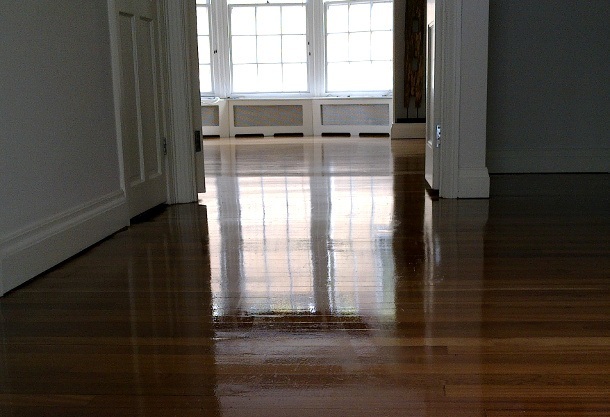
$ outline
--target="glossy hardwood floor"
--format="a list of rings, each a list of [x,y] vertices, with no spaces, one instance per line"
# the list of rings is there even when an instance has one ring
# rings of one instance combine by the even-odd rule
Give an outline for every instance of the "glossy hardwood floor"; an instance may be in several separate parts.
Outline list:
[[[607,194],[565,198],[552,194],[537,197],[507,196],[483,200],[431,200],[424,190],[422,142],[378,139],[307,138],[303,139],[214,140],[205,142],[208,193],[200,196],[200,204],[170,206],[140,219],[137,223],[0,299],[0,416],[404,416],[475,417],[610,416],[610,205]]]

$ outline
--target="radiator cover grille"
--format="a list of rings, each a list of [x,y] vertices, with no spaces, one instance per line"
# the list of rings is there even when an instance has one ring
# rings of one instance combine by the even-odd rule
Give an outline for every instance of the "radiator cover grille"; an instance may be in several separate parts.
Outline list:
[[[202,116],[202,126],[211,126],[215,127],[220,125],[219,108],[218,106],[202,106],[201,114]]]
[[[268,126],[303,126],[303,105],[236,105],[233,107],[234,117],[234,127],[250,127],[255,126],[259,127]]]
[[[389,106],[385,104],[323,104],[321,107],[321,124],[327,126],[339,126],[356,125],[361,126],[365,125],[372,126],[387,126],[389,118]]]

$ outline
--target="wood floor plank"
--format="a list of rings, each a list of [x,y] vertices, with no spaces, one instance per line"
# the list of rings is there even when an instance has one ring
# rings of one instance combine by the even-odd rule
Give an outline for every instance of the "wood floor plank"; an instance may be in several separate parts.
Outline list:
[[[204,142],[208,193],[200,195],[198,204],[171,205],[109,238],[0,299],[0,416],[21,416],[296,416],[507,417],[610,416],[610,206],[599,196],[531,198],[516,196],[493,197],[489,200],[441,200],[427,196],[423,174],[423,141],[393,141],[385,139],[292,138],[254,141],[226,139]]]

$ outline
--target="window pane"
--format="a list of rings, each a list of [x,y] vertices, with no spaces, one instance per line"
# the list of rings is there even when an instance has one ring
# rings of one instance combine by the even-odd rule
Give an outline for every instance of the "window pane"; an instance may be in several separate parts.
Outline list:
[[[285,6],[269,6],[270,2],[265,1],[253,7],[233,7],[231,26],[231,45],[233,80],[233,92],[239,93],[260,92],[307,91],[308,76],[307,71],[308,50],[306,34],[307,30],[305,5]],[[253,19],[255,27],[253,35],[251,29],[238,28],[238,24],[249,24],[246,19]],[[236,35],[236,33],[249,33],[253,36]],[[244,64],[258,64],[255,66],[248,66]]]
[[[372,32],[371,37],[371,60],[392,60],[393,54],[393,46],[392,31],[381,31],[379,32]]]
[[[290,92],[302,92],[307,91],[307,66],[304,62],[303,64],[285,64],[283,67],[283,91]]]
[[[305,6],[288,6],[286,7],[282,7],[282,34],[306,34],[306,11]]]
[[[284,3],[293,4],[303,4],[307,1],[303,0],[227,0],[227,3],[231,5],[232,4],[275,4],[279,3],[286,4]]]
[[[327,77],[327,90],[336,92],[357,91],[383,91],[392,89],[392,61],[377,62],[363,61],[364,62],[340,63],[329,63]]]
[[[197,31],[198,35],[209,35],[209,29],[208,8],[206,7],[197,7]]]
[[[231,35],[253,35],[256,33],[255,16],[255,7],[235,7],[231,9]]]
[[[252,63],[256,63],[256,36],[234,36],[232,39],[232,48],[231,52],[232,62],[235,64]]]
[[[198,36],[198,55],[200,64],[210,64],[210,45],[209,36]]]
[[[307,56],[306,39],[305,35],[288,35],[282,37],[282,62],[307,62]]]
[[[327,37],[327,61],[329,62],[348,61],[348,33],[341,33],[339,34],[329,34]]]
[[[327,33],[348,32],[348,5],[330,5],[327,10]]]
[[[370,36],[370,32],[361,32],[357,33],[349,33],[349,61],[357,61],[370,60],[371,52]]]
[[[357,91],[372,90],[371,85],[372,82],[375,82],[376,74],[374,78],[371,69],[372,69],[370,61],[365,61],[363,62],[356,62],[350,63],[350,84],[349,88]]]
[[[258,70],[258,91],[271,92],[282,92],[282,68],[281,64],[260,64]]]
[[[211,73],[211,65],[200,65],[199,68],[200,87],[200,91],[206,93],[212,92]]]
[[[370,2],[343,4],[334,3],[330,0],[325,0],[326,10],[326,91],[333,92],[368,91],[384,91],[392,88],[393,74],[393,44],[392,27],[393,7],[392,2],[374,3]],[[372,31],[371,26],[377,30]]]
[[[233,65],[233,91],[238,92],[256,92],[257,78],[257,64],[248,64],[246,65]]]
[[[347,91],[348,89],[350,72],[349,74],[349,63],[329,63],[328,66],[327,82],[328,86],[328,91]]]
[[[349,32],[358,31],[370,31],[370,4],[355,4],[349,7]]]
[[[280,63],[282,56],[281,36],[277,35],[278,36],[261,36],[257,37],[257,62],[262,63]]]
[[[257,34],[261,35],[280,34],[281,32],[281,26],[280,7],[263,7],[257,7],[256,20],[256,24]]]
[[[380,61],[371,63],[371,72],[376,76],[371,79],[371,83],[368,89],[375,90],[390,90],[394,87],[392,86],[393,76],[393,63],[390,61]]]
[[[371,11],[371,30],[392,30],[393,18],[393,8],[392,3],[373,3]]]

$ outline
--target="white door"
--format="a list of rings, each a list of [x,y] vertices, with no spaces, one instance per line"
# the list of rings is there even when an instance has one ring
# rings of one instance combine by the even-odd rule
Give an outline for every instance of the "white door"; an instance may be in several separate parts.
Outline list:
[[[431,188],[435,190],[439,190],[440,176],[440,105],[439,101],[440,93],[438,89],[440,79],[439,75],[440,61],[440,49],[439,40],[436,36],[437,30],[435,15],[435,2],[429,2],[427,11],[428,15],[427,46],[426,61],[427,74],[426,107],[426,139],[425,162],[425,178]]]
[[[161,120],[158,55],[156,1],[152,0],[116,0],[116,12],[120,69],[120,111],[125,183],[130,218],[166,201],[166,183],[163,139],[161,132]]]

